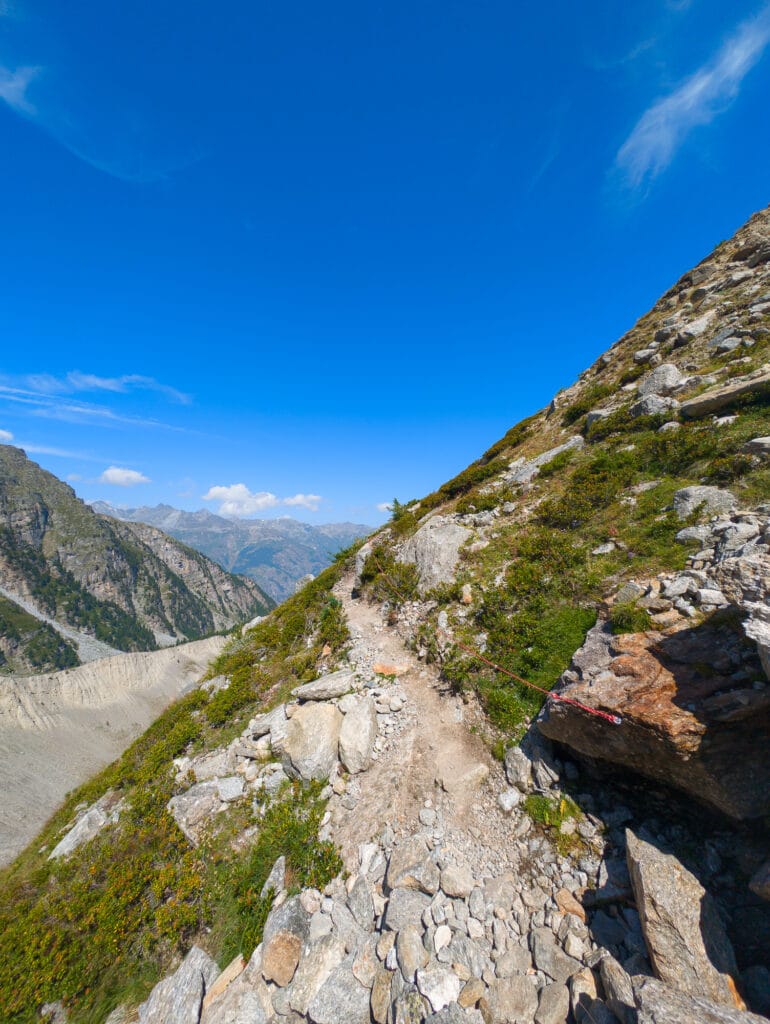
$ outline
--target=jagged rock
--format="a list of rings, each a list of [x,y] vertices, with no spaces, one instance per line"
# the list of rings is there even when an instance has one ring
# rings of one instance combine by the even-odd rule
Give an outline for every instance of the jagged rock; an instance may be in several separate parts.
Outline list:
[[[735,497],[729,491],[709,486],[692,486],[678,490],[675,494],[673,500],[673,507],[679,518],[683,520],[700,508],[707,514],[730,512],[736,505]]]
[[[630,407],[630,413],[632,417],[647,416],[655,416],[674,411],[679,409],[680,403],[675,399],[654,394],[648,394],[641,398]]]
[[[359,875],[354,884],[348,896],[347,905],[358,925],[366,931],[370,931],[373,926],[373,921],[375,914],[374,905],[371,890],[364,876]]]
[[[569,1016],[570,1008],[569,990],[564,984],[553,983],[544,986],[540,992],[538,1007],[534,1019],[535,1024],[566,1024]]]
[[[424,912],[430,905],[431,899],[421,892],[403,888],[396,888],[391,892],[385,912],[384,921],[384,927],[389,930],[400,931],[410,923],[415,924],[421,921]]]
[[[441,879],[440,886],[444,893],[453,898],[467,898],[473,889],[475,884],[473,876],[465,865],[450,864],[441,873]]]
[[[471,537],[471,531],[447,517],[435,515],[429,518],[404,544],[398,557],[401,562],[416,565],[419,578],[419,591],[423,593],[442,583],[454,582],[455,573],[461,546]]]
[[[306,1014],[311,1003],[331,975],[342,963],[345,958],[345,946],[335,935],[327,935],[315,944],[305,948],[291,985],[289,1000],[291,1008],[301,1014]]]
[[[206,826],[210,820],[223,806],[220,797],[217,782],[211,781],[195,784],[185,792],[170,799],[167,808],[174,818],[181,831],[193,845],[197,845]]]
[[[602,958],[599,965],[601,979],[608,1007],[622,1024],[636,1024],[635,1000],[630,976],[612,956],[607,953]]]
[[[504,764],[507,781],[518,789],[523,794],[529,793],[532,787],[532,761],[519,746],[512,746],[505,751]]]
[[[296,970],[304,943],[307,939],[309,931],[309,916],[302,906],[300,896],[294,896],[270,912],[264,927],[262,947],[262,973],[266,980],[275,982],[279,987],[287,986],[292,979]]]
[[[341,726],[339,737],[339,758],[350,774],[356,774],[367,769],[371,763],[373,747],[378,732],[377,715],[374,703],[370,698],[361,698],[353,709],[346,713]]]
[[[680,410],[683,418],[690,419],[697,419],[715,413],[732,406],[740,399],[746,396],[765,393],[770,390],[770,369],[764,368],[762,372],[753,377],[737,381],[722,387],[714,388],[683,403]]]
[[[684,377],[676,364],[664,363],[654,368],[638,385],[637,392],[641,398],[650,395],[669,395],[682,384]]]
[[[416,971],[416,982],[418,990],[428,1001],[434,1012],[440,1011],[449,1004],[457,1001],[462,985],[460,980],[454,972],[441,966],[434,966]]]
[[[670,987],[653,978],[636,977],[632,980],[637,1010],[637,1024],[767,1024],[767,1018],[714,1003],[701,996],[691,996]]]
[[[274,732],[279,736],[284,736],[288,723],[285,704],[281,704],[266,714],[258,716],[250,722],[248,730],[249,735],[256,739],[266,735],[270,735],[272,745]]]
[[[260,975],[261,967],[261,948],[257,947],[248,965],[237,976],[224,986],[221,992],[216,992],[216,988],[224,978],[220,976],[208,992],[204,1000],[200,1024],[268,1024],[272,1019],[272,1008],[270,994]]]
[[[733,979],[737,974],[737,966],[731,945],[711,898],[699,881],[672,855],[665,853],[627,829],[626,836],[629,872],[650,960],[657,975],[662,981],[690,995],[705,996],[722,1006],[739,1006]]]
[[[393,1009],[392,1018],[393,1024],[424,1024],[426,1016],[426,1003],[415,986],[406,986],[393,998]],[[395,989],[396,979],[400,980],[400,975],[395,975],[393,983]],[[395,994],[392,989],[391,995]]]
[[[411,984],[415,982],[416,972],[427,965],[429,957],[422,940],[422,930],[413,924],[409,924],[398,933],[395,946],[398,965],[405,982]]]
[[[538,993],[535,978],[527,975],[522,975],[495,981],[489,989],[488,1004],[492,1021],[496,1024],[523,1024],[532,1020],[538,1007]]]
[[[348,1024],[370,1024],[370,992],[358,982],[352,972],[352,959],[348,958],[335,968],[310,1002],[307,1013],[313,1024],[340,1024],[344,1021]]]
[[[712,693],[736,689],[729,666],[724,677],[715,667],[705,681],[697,665],[718,665],[721,654],[719,636],[704,629],[684,629],[665,637],[655,632],[614,636],[606,623],[598,622],[556,686],[556,692],[619,717],[622,723],[616,726],[563,702],[548,701],[536,723],[545,735],[589,757],[619,764],[668,785],[673,785],[736,819],[758,817],[770,811],[770,763],[763,752],[770,725],[770,710],[760,691],[749,691],[756,704],[737,702],[734,709],[712,701]]]
[[[278,895],[284,888],[285,884],[285,879],[286,861],[285,856],[281,855],[276,860],[261,890],[260,894],[261,898],[265,898],[271,889],[274,895]]]
[[[390,1002],[391,982],[391,972],[381,967],[376,972],[372,988],[370,1003],[372,1017],[376,1024],[386,1024]]]
[[[351,670],[340,670],[295,688],[292,693],[297,699],[303,702],[312,701],[325,701],[340,697],[354,689],[356,678],[355,672]]]
[[[559,455],[566,451],[573,450],[581,450],[585,445],[585,439],[580,435],[575,435],[563,444],[549,450],[529,460],[519,459],[513,461],[503,479],[505,484],[509,486],[520,484],[527,484],[537,476],[541,468],[551,462]]]
[[[432,896],[439,889],[440,873],[435,863],[430,859],[424,837],[417,835],[403,841],[393,849],[387,868],[385,880],[388,889],[402,888],[419,890]]]
[[[283,769],[289,777],[308,780],[328,778],[337,760],[339,735],[343,717],[337,708],[330,704],[310,702],[297,708],[289,721],[282,759]]]
[[[202,1005],[202,1010],[205,1011],[210,1004],[228,988],[231,984],[246,969],[246,962],[241,954],[238,954],[218,976],[213,984],[208,987]]]
[[[558,945],[551,929],[544,927],[532,929],[531,938],[531,946],[535,966],[556,982],[566,983],[573,974],[581,969],[581,963],[564,952]]]
[[[522,798],[521,792],[516,787],[512,787],[505,790],[498,795],[497,801],[500,808],[504,813],[509,814],[519,806]]]
[[[140,1005],[138,1009],[139,1024],[198,1024],[204,995],[208,985],[213,984],[220,972],[215,962],[199,947],[193,946],[177,970],[154,987],[147,1001]]]
[[[94,838],[104,827],[117,822],[124,807],[124,801],[110,790],[80,816],[75,824],[58,843],[49,855],[49,860],[67,856],[80,846]]]
[[[240,798],[244,792],[244,781],[242,777],[238,776],[230,776],[225,778],[216,779],[215,782],[219,799],[223,802],[232,802]]]

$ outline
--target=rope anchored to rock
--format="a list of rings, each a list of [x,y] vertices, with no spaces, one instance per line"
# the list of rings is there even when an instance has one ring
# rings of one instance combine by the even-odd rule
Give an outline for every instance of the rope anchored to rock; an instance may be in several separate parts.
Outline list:
[[[443,630],[439,629],[437,634],[464,651],[474,658],[517,682],[542,694],[548,699],[575,707],[591,715],[614,725],[622,725],[622,718],[617,715],[597,709],[576,700],[539,686],[485,657],[482,653],[458,640]],[[371,557],[389,586],[402,604],[406,603],[405,599],[383,568],[373,552],[368,556]]]

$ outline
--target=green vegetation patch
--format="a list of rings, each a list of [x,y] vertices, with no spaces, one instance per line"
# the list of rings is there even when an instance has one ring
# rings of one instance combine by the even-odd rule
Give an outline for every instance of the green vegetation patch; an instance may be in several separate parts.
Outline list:
[[[366,559],[360,576],[362,588],[373,599],[398,603],[404,601],[415,600],[418,596],[419,575],[414,565],[397,561],[391,551],[383,545],[377,545]]]

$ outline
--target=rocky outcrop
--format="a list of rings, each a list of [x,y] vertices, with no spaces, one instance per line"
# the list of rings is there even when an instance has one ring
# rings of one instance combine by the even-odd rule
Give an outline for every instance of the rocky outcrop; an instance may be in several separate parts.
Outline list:
[[[416,566],[419,576],[419,587],[422,594],[443,583],[450,583],[454,580],[461,547],[472,535],[470,530],[456,522],[453,517],[432,516],[404,543],[398,556],[399,561]]]
[[[682,417],[686,419],[697,419],[733,408],[742,398],[770,393],[770,369],[764,368],[748,377],[734,381],[728,385],[711,389],[696,397],[682,403],[680,410]]]
[[[49,859],[56,859],[67,856],[80,846],[92,839],[107,825],[117,823],[125,803],[114,793],[110,791],[81,813],[76,822],[58,843],[49,855]]]
[[[690,996],[671,988],[652,978],[635,978],[633,986],[637,1010],[636,1021],[640,1024],[766,1024],[767,1018],[735,1009],[730,1009],[698,996]]]
[[[770,811],[770,763],[763,743],[770,727],[770,692],[745,688],[743,680],[736,684],[731,652],[741,661],[741,642],[729,627],[682,627],[668,633],[654,632],[614,636],[608,624],[601,621],[593,628],[557,687],[560,694],[620,717],[620,725],[612,725],[564,702],[549,701],[538,718],[538,727],[546,737],[564,743],[585,756],[615,763],[684,791],[735,818],[758,817]]]
[[[212,984],[220,973],[215,962],[199,947],[193,946],[176,972],[156,985],[147,1001],[138,1008],[138,1024],[198,1024],[203,1000],[207,987]]]
[[[690,996],[701,996],[723,1006],[745,1008],[736,991],[737,967],[732,947],[711,898],[698,880],[674,857],[627,829],[626,834],[628,868],[652,968],[662,981]]]

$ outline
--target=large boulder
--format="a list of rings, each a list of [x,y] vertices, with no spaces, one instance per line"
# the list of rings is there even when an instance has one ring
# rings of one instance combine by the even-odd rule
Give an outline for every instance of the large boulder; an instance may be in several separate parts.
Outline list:
[[[537,721],[540,732],[586,756],[614,763],[677,788],[737,819],[757,818],[770,812],[770,760],[765,751],[770,731],[770,704],[767,688],[762,692],[732,678],[733,667],[725,657],[723,633],[707,623],[697,628],[683,628],[665,635],[657,632],[614,635],[607,623],[598,622],[555,687],[556,693],[621,718],[618,726],[568,703],[548,700]]]
[[[339,758],[350,774],[356,774],[367,769],[371,763],[374,743],[378,729],[376,708],[372,698],[361,698],[345,716],[341,726],[339,737]]]
[[[685,379],[678,367],[674,364],[663,363],[651,371],[639,384],[637,390],[640,397],[651,395],[669,395],[679,387]]]
[[[689,996],[665,985],[656,979],[638,976],[632,980],[637,1010],[637,1024],[767,1024],[767,1019],[754,1014],[716,1004],[702,996]]]
[[[682,521],[700,508],[708,514],[728,512],[734,508],[736,504],[735,499],[731,492],[710,486],[691,486],[678,490],[675,494],[673,500],[674,510]]]
[[[471,535],[471,531],[455,522],[453,518],[436,515],[427,520],[404,544],[398,556],[399,562],[416,565],[419,577],[419,589],[422,594],[440,584],[453,582],[461,548]]]
[[[297,708],[289,720],[282,758],[283,769],[289,777],[307,780],[328,778],[337,760],[339,736],[343,717],[339,709],[330,704],[310,702]]]
[[[268,917],[264,929],[262,947],[262,973],[266,981],[271,981],[280,987],[288,985],[291,981],[298,965],[303,945],[308,938],[310,917],[303,908],[299,896],[294,896],[272,911]]]
[[[657,976],[665,983],[691,996],[704,997],[722,1006],[743,1008],[733,979],[738,973],[733,950],[712,899],[695,876],[674,857],[627,829],[626,834],[628,868],[650,961]]]
[[[138,1007],[138,1024],[198,1024],[204,995],[208,986],[214,983],[220,972],[212,958],[197,946],[193,946],[177,970],[154,987],[148,999]]]

